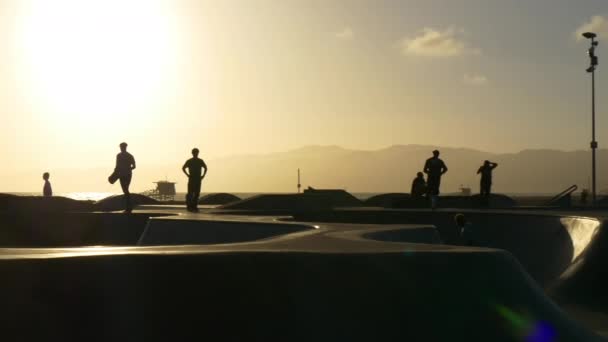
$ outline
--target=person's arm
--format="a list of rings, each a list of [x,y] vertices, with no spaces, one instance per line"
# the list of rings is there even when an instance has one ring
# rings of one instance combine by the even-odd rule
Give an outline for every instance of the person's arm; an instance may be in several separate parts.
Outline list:
[[[477,174],[480,174],[482,172],[482,168],[484,167],[480,167],[477,172]]]
[[[430,170],[429,165],[429,161],[428,159],[425,163],[424,167],[423,168],[423,172],[427,174],[428,174]]]
[[[204,171],[201,177],[201,180],[205,178],[206,174],[207,174],[208,168],[205,162],[203,160],[202,167],[204,170]]]
[[[411,194],[412,196],[416,194],[415,193],[417,183],[417,179],[414,179],[411,186]]]
[[[135,160],[133,156],[131,156],[131,170],[134,170],[136,168],[136,164]]]
[[[447,165],[446,167],[445,163],[442,163],[442,171],[441,173],[442,175],[446,173],[448,170]]]
[[[183,173],[188,177],[190,177],[189,173],[185,170],[187,170],[188,162],[187,162],[183,165],[182,169]]]
[[[491,168],[494,169],[499,165],[496,163],[492,163]]]

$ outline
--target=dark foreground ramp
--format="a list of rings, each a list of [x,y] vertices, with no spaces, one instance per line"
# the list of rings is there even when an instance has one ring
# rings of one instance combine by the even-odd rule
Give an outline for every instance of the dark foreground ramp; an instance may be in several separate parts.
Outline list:
[[[299,241],[282,240],[268,244],[204,247],[196,246],[43,250],[1,250],[0,272],[3,280],[0,284],[3,307],[0,313],[6,340],[132,341],[156,340],[317,341],[596,341],[597,337],[568,318],[551,302],[508,253],[497,250],[477,250],[415,244],[340,242],[342,253],[308,236]]]
[[[480,229],[476,239],[490,246],[511,250],[513,254],[499,249],[461,247],[438,244],[437,230],[446,242],[457,244],[458,238],[450,224],[453,212],[412,214],[398,211],[371,214],[363,212],[331,211],[328,220],[341,221],[336,215],[356,216],[357,223],[382,219],[382,224],[308,223],[278,220],[272,217],[237,217],[206,215],[181,215],[169,217],[151,217],[139,241],[151,247],[120,247],[0,249],[0,291],[3,308],[0,313],[4,336],[7,340],[144,341],[154,339],[177,340],[386,341],[404,340],[421,341],[595,341],[599,338],[563,313],[538,285],[546,281],[559,293],[566,293],[564,283],[574,292],[582,288],[573,281],[588,267],[595,269],[587,262],[601,235],[600,221],[588,218],[539,215],[532,217],[469,212],[468,216]],[[115,215],[70,215],[63,222],[75,222],[72,229],[80,222],[99,222],[92,230],[71,230],[79,233],[101,231],[122,221]],[[127,235],[143,229],[139,218]],[[111,236],[124,238],[119,228]],[[161,246],[176,243],[199,245]],[[63,227],[51,227],[62,235]],[[534,265],[552,265],[545,270]]]
[[[558,282],[549,291],[558,299],[571,303],[580,303],[597,311],[608,313],[608,221],[602,220],[600,225],[589,243],[583,252],[560,277]],[[606,329],[608,329],[608,322],[606,322]]]
[[[503,211],[445,210],[432,211],[428,210],[410,210],[362,209],[355,208],[305,213],[299,213],[294,216],[297,221],[381,224],[433,224],[446,244],[459,245],[463,244],[454,221],[454,214],[463,212],[473,228],[473,241],[476,246],[503,249],[512,253],[530,274],[541,286],[549,287],[564,280],[564,275],[568,274],[572,277],[575,272],[583,271],[582,265],[588,263],[592,258],[603,260],[598,252],[608,249],[607,238],[599,238],[604,236],[604,227],[601,220],[596,218],[559,214]],[[595,251],[593,255],[588,253]],[[575,270],[572,266],[578,266]]]
[[[513,254],[531,276],[554,298],[567,307],[576,307],[576,312],[582,312],[583,320],[598,322],[590,324],[599,330],[607,332],[608,322],[608,232],[605,219],[598,215],[580,216],[561,214],[502,211],[446,210],[431,211],[424,210],[341,209],[332,211],[296,214],[296,218],[301,221],[328,222],[363,222],[371,224],[416,224],[422,222],[435,225],[445,243],[456,245],[463,243],[458,236],[453,217],[455,213],[464,213],[474,228],[475,243],[479,246],[504,249]],[[599,315],[599,319],[593,318]]]

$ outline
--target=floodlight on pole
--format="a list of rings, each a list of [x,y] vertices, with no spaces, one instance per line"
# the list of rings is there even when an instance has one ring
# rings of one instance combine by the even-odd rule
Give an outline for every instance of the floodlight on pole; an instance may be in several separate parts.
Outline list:
[[[590,59],[590,66],[586,70],[587,72],[592,74],[592,137],[591,145],[592,153],[592,205],[596,205],[596,151],[598,147],[598,144],[595,138],[595,72],[599,63],[598,58],[595,53],[595,49],[600,44],[596,40],[597,34],[590,32],[586,32],[581,35],[585,38],[591,40],[591,45],[587,52]]]

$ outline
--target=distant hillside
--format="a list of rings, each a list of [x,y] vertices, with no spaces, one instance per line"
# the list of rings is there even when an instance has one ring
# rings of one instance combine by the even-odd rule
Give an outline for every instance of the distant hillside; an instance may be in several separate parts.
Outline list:
[[[590,177],[590,152],[586,151],[567,152],[551,150],[527,150],[513,154],[495,154],[469,149],[413,145],[393,146],[381,150],[367,151],[349,150],[334,146],[311,146],[287,152],[264,155],[231,157],[212,161],[208,187],[220,190],[259,191],[294,191],[296,184],[296,169],[301,168],[303,186],[309,185],[320,188],[345,188],[352,192],[381,192],[408,191],[411,181],[417,172],[421,170],[425,160],[431,156],[431,151],[437,147],[441,152],[441,157],[447,164],[449,171],[444,177],[442,185],[444,192],[456,192],[461,185],[473,187],[474,191],[478,190],[479,179],[475,172],[486,158],[499,164],[495,171],[494,184],[496,191],[511,193],[555,193],[573,184],[577,184],[581,188],[588,186]],[[599,150],[598,169],[601,170],[603,165],[608,165],[608,150]],[[599,171],[598,176],[599,189],[608,188],[608,179],[604,179]]]
[[[285,152],[260,155],[235,156],[207,161],[210,168],[209,176],[203,184],[203,192],[288,192],[296,190],[296,172],[299,167],[302,172],[302,185],[320,188],[344,188],[351,192],[397,192],[408,191],[412,180],[416,173],[422,169],[425,160],[430,157],[433,149],[438,148],[449,169],[442,182],[442,192],[457,192],[461,185],[472,187],[474,191],[478,191],[479,179],[475,172],[485,159],[499,163],[494,179],[495,191],[505,193],[556,193],[573,184],[577,184],[580,188],[587,187],[590,182],[590,151],[567,152],[551,150],[527,150],[512,154],[495,154],[469,149],[413,145],[405,145],[370,151],[351,150],[333,146],[311,146]],[[120,192],[119,185],[110,186],[106,180],[111,171],[111,165],[107,168],[97,168],[84,170],[64,169],[52,170],[51,181],[56,192],[98,191],[107,192]],[[166,177],[178,182],[177,190],[185,193],[187,180],[181,172],[181,165],[152,165],[139,161],[132,185],[134,191],[143,191],[154,186],[153,182]],[[42,188],[41,171],[19,171],[6,167],[0,170],[0,191],[38,191]],[[604,177],[604,166],[608,166],[608,150],[598,150],[598,189],[608,189],[608,177]]]

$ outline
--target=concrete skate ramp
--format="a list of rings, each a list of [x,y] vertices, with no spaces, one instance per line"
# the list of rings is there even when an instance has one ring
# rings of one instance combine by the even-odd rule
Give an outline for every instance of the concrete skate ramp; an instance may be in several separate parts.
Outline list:
[[[74,212],[85,212],[94,210],[94,205],[92,201],[80,201],[59,196],[50,197],[32,196],[19,196],[7,194],[0,194],[0,213],[17,213],[33,215],[40,213]]]
[[[608,313],[608,296],[606,292],[608,288],[608,239],[607,222],[604,218],[601,225],[588,246],[584,251],[568,270],[561,275],[559,281],[550,289],[550,293],[557,298],[565,302],[576,303],[581,303],[597,311]]]
[[[440,244],[442,242],[438,233],[434,227],[420,228],[408,228],[401,227],[397,228],[389,228],[379,229],[363,234],[361,238],[379,241],[390,242],[428,243]]]
[[[243,220],[241,221],[226,221],[214,219],[201,219],[162,218],[150,220],[137,244],[141,246],[164,245],[184,245],[234,243],[252,241],[263,239],[280,235],[315,229],[310,225],[284,224],[276,222],[268,223]]]
[[[199,200],[199,204],[204,205],[223,205],[236,202],[242,199],[232,194],[226,193],[212,193],[214,194],[209,194],[202,196]]]
[[[124,195],[115,195],[100,200],[95,203],[95,210],[104,211],[116,211],[125,209],[125,199]],[[141,205],[150,205],[159,204],[160,202],[150,197],[144,195],[138,194],[131,194],[130,198],[132,206],[135,207]]]
[[[42,250],[0,250],[1,293],[5,294],[0,317],[3,323],[3,337],[19,341],[62,340],[147,341],[166,337],[172,340],[301,341],[596,341],[597,337],[564,315],[526,274],[516,260],[504,251],[415,244],[404,244],[342,239],[335,235],[314,234],[299,238],[284,238],[277,242],[210,246],[192,246]]]
[[[340,209],[324,212],[295,214],[295,219],[299,221],[383,224],[431,224],[436,227],[444,243],[455,245],[462,244],[453,218],[456,213],[464,213],[474,228],[474,241],[477,246],[504,249],[513,254],[536,281],[546,288],[562,281],[563,276],[573,272],[573,265],[580,269],[579,263],[588,263],[590,247],[601,243],[597,238],[601,229],[601,222],[595,218],[515,212],[444,210],[435,211],[354,209]]]
[[[236,202],[222,206],[218,209],[241,210],[256,210],[260,215],[261,211],[265,211],[269,214],[282,213],[289,213],[301,211],[308,211],[325,210],[338,207],[352,207],[361,206],[361,201],[345,191],[331,191],[315,190],[300,194],[268,194],[255,196]]]
[[[392,208],[397,206],[398,204],[412,201],[410,193],[387,193],[373,196],[367,199],[363,202],[365,206],[372,207]]]
[[[150,219],[138,242],[139,246],[229,244],[254,241],[278,237],[300,232],[305,233],[305,235],[321,233],[330,236],[338,234],[340,238],[354,240],[373,240],[387,242],[406,242],[431,244],[440,242],[439,235],[435,227],[428,225],[383,225],[361,224],[342,224],[338,223],[324,224],[299,223],[286,218],[268,217],[201,215],[196,217],[188,216],[156,217]]]
[[[18,213],[0,213],[0,246],[7,247],[59,247],[105,245],[135,245],[143,232],[149,218],[159,214],[144,214],[140,213],[128,215],[120,213],[68,213],[60,212],[52,213],[41,212],[28,214]],[[161,214],[166,216],[171,214]]]

